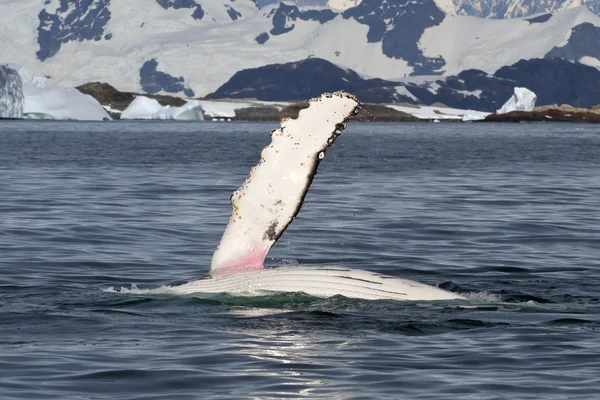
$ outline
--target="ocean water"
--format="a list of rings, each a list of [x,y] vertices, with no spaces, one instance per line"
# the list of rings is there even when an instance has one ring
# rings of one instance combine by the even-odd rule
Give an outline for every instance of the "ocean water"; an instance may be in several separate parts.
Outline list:
[[[230,212],[229,196],[243,181],[276,124],[253,123],[101,123],[0,121],[0,399],[263,399],[599,399],[600,384],[600,128],[593,125],[557,124],[351,124],[327,154],[299,216],[269,254],[268,265],[334,265],[365,269],[432,284],[466,295],[468,301],[440,302],[365,301],[338,297],[318,300],[298,292],[251,298],[157,295],[134,290],[182,283],[205,275]]]

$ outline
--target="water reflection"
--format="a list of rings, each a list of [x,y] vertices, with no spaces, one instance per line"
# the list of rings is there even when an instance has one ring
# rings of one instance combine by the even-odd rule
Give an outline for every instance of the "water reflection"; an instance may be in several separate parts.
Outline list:
[[[321,336],[314,333],[298,331],[297,312],[268,309],[238,308],[230,311],[238,320],[247,323],[247,328],[243,339],[235,347],[234,353],[256,361],[249,364],[243,372],[249,375],[258,374],[276,379],[278,384],[261,387],[260,392],[268,396],[272,395],[281,398],[323,398],[340,399],[344,397],[335,393],[330,386],[335,387],[338,378],[335,365],[330,362],[358,344],[361,339],[348,339],[331,337],[326,340]]]

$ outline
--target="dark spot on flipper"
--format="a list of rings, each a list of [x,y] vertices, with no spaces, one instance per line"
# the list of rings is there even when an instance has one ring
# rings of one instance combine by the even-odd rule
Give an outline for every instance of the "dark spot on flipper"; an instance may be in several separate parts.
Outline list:
[[[270,224],[268,228],[265,232],[263,236],[264,241],[265,240],[267,239],[273,241],[277,240],[278,236],[278,235],[276,230],[278,225],[278,221],[276,220]]]

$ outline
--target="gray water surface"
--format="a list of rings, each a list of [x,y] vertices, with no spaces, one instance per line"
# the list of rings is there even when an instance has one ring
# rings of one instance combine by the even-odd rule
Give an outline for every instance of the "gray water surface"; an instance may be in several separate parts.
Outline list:
[[[269,254],[268,265],[338,265],[375,271],[439,286],[469,296],[467,302],[416,302],[366,301],[343,298],[319,299],[296,293],[251,298],[150,295],[118,292],[123,287],[155,288],[196,279],[207,273],[211,257],[230,215],[229,196],[244,180],[276,125],[253,123],[101,123],[0,121],[0,399],[199,399],[276,398],[403,399],[597,399],[600,386],[600,129],[593,125],[559,124],[351,124],[326,155],[300,214]]]

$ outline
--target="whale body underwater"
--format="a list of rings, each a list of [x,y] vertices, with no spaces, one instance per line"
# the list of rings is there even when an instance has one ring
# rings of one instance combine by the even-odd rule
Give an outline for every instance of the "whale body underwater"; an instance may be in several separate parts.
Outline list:
[[[332,145],[344,129],[349,118],[358,112],[360,104],[354,96],[342,91],[310,100],[308,108],[301,110],[297,119],[283,118],[280,128],[271,132],[271,142],[262,150],[258,164],[253,167],[244,183],[231,195],[232,213],[219,245],[213,255],[208,277],[168,288],[170,293],[183,294],[215,294],[224,293],[237,296],[254,296],[286,292],[301,292],[316,297],[342,296],[370,300],[443,300],[464,299],[459,295],[439,288],[409,280],[367,271],[333,266],[264,268],[264,261],[270,249],[297,215],[327,148]]]

